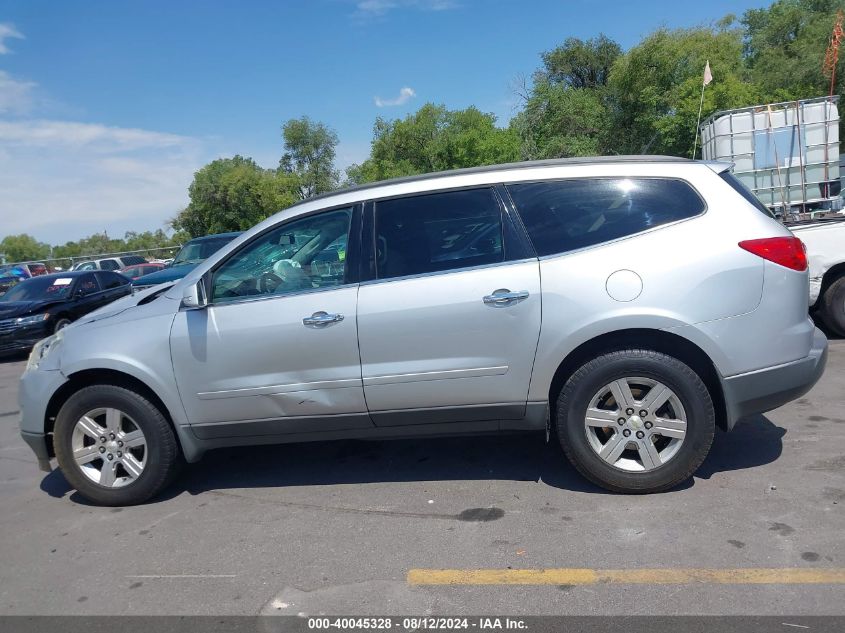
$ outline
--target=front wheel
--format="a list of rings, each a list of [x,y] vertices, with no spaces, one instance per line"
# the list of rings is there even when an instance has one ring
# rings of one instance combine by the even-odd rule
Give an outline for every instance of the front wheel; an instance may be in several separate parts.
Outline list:
[[[676,358],[650,350],[629,349],[604,354],[583,365],[566,382],[557,401],[556,423],[559,440],[565,453],[576,469],[592,482],[611,491],[626,493],[647,493],[665,491],[688,479],[702,463],[711,446],[715,430],[715,414],[712,400],[706,387],[694,371]]]
[[[58,414],[54,429],[54,443],[57,460],[66,479],[82,496],[99,505],[118,506],[140,504],[152,497],[165,487],[176,473],[179,456],[178,446],[171,426],[158,408],[138,392],[112,385],[96,385],[82,389],[69,398]]]
[[[70,319],[62,317],[57,320],[54,326],[54,333],[56,333],[68,326],[71,322]]]

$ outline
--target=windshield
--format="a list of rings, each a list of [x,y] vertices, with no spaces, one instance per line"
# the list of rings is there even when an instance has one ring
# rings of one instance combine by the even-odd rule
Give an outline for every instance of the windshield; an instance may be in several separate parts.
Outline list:
[[[0,298],[2,302],[53,300],[63,299],[69,296],[71,286],[73,281],[73,277],[36,277],[21,283],[11,289]]]
[[[200,263],[229,242],[232,238],[218,238],[187,243],[179,252],[174,259],[171,265],[175,266]]]

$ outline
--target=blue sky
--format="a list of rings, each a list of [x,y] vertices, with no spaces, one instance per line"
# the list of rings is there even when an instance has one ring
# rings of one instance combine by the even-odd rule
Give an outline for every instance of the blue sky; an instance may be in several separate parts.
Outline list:
[[[402,117],[429,100],[455,109],[474,105],[508,123],[515,101],[511,87],[518,76],[529,76],[539,63],[539,54],[571,36],[590,38],[603,31],[627,49],[656,27],[695,26],[770,3],[765,0],[686,2],[653,0],[589,2],[585,0],[423,0],[201,1],[0,0],[0,235],[27,231],[43,241],[57,243],[105,230],[114,235],[160,227],[187,203],[187,187],[195,170],[214,158],[237,153],[253,157],[265,167],[275,167],[282,151],[281,122],[304,114],[331,125],[339,134],[338,164],[342,167],[366,158],[375,117]]]

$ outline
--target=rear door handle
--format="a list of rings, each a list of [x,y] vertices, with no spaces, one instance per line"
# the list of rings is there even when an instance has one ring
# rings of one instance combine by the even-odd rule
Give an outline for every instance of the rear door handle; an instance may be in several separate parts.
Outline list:
[[[337,313],[328,313],[324,311],[319,311],[314,313],[309,317],[302,318],[303,324],[307,326],[314,326],[319,327],[326,326],[332,323],[339,322],[344,319],[344,315]]]
[[[511,291],[507,289],[498,289],[491,294],[483,297],[483,303],[496,307],[504,307],[513,305],[529,297],[529,291]]]

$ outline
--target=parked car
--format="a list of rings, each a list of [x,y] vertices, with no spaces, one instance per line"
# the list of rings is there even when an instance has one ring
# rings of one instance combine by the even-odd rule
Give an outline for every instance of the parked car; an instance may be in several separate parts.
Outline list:
[[[811,309],[815,311],[829,329],[840,336],[845,336],[845,218],[813,221],[788,225],[795,235],[799,237],[806,246],[809,265],[810,289],[809,297]]]
[[[206,236],[192,239],[184,245],[165,269],[142,276],[133,280],[133,286],[138,289],[175,281],[185,276],[200,263],[241,234],[240,232],[232,232]]]
[[[31,277],[31,275],[25,267],[18,265],[8,265],[6,266],[0,266],[0,295],[2,295],[15,285]]]
[[[729,431],[738,419],[778,407],[810,390],[826,366],[827,340],[807,316],[808,270],[802,244],[781,224],[743,198],[749,194],[728,171],[729,166],[660,156],[560,160],[479,168],[377,183],[310,199],[270,217],[204,261],[176,284],[138,292],[36,345],[20,383],[21,431],[45,470],[54,452],[65,477],[86,499],[111,506],[143,502],[161,490],[174,475],[180,458],[193,462],[215,447],[348,438],[386,438],[534,430],[557,438],[568,458],[587,479],[614,492],[635,493],[666,491],[692,475],[707,455],[717,427]]]
[[[46,265],[42,263],[26,263],[22,264],[13,264],[0,266],[0,296],[21,281],[37,276],[43,275],[48,273]]]
[[[145,275],[159,271],[165,268],[165,264],[158,262],[148,262],[146,263],[133,265],[120,269],[120,273],[129,279],[133,280]]]
[[[125,255],[93,260],[84,261],[74,264],[71,270],[102,270],[117,271],[123,268],[134,265],[143,264],[147,262],[146,258],[136,255]]]
[[[0,353],[27,351],[40,340],[59,331],[80,317],[130,293],[129,280],[114,272],[86,272],[79,271],[38,276],[24,281],[15,286],[0,298]]]
[[[25,264],[20,265],[29,270],[30,276],[34,277],[48,274],[48,270],[47,266],[43,263],[37,262]]]

